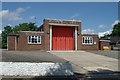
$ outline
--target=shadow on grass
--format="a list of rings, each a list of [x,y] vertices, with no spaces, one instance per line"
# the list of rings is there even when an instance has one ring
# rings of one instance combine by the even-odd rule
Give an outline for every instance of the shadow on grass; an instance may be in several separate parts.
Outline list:
[[[120,80],[119,75],[120,77],[120,72],[116,72],[107,70],[101,70],[103,71],[100,70],[99,72],[93,71],[91,71],[86,74],[74,73],[74,75],[70,76],[37,76],[33,78],[12,78],[14,77],[10,78],[4,78],[1,80]]]
[[[88,71],[88,72],[85,77],[84,79],[87,80],[85,79],[90,80],[120,80],[120,79],[119,75],[120,77],[120,72],[118,71],[114,71],[103,69],[97,69],[97,71]]]
[[[59,73],[61,69],[61,66],[63,70],[64,69],[63,66],[65,64],[60,64],[59,67],[58,67],[55,69],[50,68],[49,71],[44,75],[48,75],[46,76],[37,76],[30,78],[25,77],[27,78],[23,77],[25,78],[19,78],[15,77],[14,79],[14,77],[10,78],[4,78],[1,80],[120,80],[120,76],[119,78],[120,74],[120,72],[118,71],[114,71],[103,69],[98,69],[95,71],[88,71],[88,73],[84,74],[78,73],[74,73],[74,75],[67,75],[66,72],[68,71],[70,71],[65,68],[64,72]],[[70,65],[65,66],[68,67],[69,70],[71,67]],[[62,74],[64,75],[61,75]],[[54,76],[55,75],[57,76]]]
[[[107,70],[99,69],[97,70],[99,71],[89,71],[89,72],[85,74],[76,73],[75,72],[73,76],[46,76],[40,77],[42,76],[38,77],[34,77],[33,80],[120,80],[120,79],[119,75],[120,77],[120,72],[116,71]]]

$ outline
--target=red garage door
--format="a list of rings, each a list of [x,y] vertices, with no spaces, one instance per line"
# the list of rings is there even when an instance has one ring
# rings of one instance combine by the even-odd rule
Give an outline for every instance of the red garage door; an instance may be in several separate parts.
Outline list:
[[[73,27],[65,27],[57,26],[53,26],[53,27],[52,31],[53,29],[52,34],[52,49],[55,50],[73,50],[74,48],[74,44],[73,31]]]

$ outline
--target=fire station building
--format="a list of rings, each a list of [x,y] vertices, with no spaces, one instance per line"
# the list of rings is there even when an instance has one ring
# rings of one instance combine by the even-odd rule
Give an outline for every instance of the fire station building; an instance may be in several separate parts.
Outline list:
[[[39,31],[20,31],[19,34],[10,34],[8,37],[8,50],[42,50],[46,51],[57,50],[99,50],[99,39],[97,34],[81,34],[81,21],[71,20],[64,20],[48,19],[44,19],[42,26],[41,26]]]

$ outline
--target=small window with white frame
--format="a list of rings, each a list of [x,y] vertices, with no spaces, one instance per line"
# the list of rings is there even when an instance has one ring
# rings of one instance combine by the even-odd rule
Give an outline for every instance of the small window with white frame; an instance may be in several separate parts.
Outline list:
[[[28,36],[28,44],[41,44],[41,36]]]
[[[93,44],[93,38],[90,36],[83,36],[82,39],[82,44]]]

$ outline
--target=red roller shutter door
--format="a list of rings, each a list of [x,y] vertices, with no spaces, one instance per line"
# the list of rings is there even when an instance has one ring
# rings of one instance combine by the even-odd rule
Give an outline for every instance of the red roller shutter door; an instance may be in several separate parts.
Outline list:
[[[74,48],[74,44],[73,31],[73,27],[65,27],[57,26],[53,26],[52,33],[52,49],[55,50],[73,50]]]

